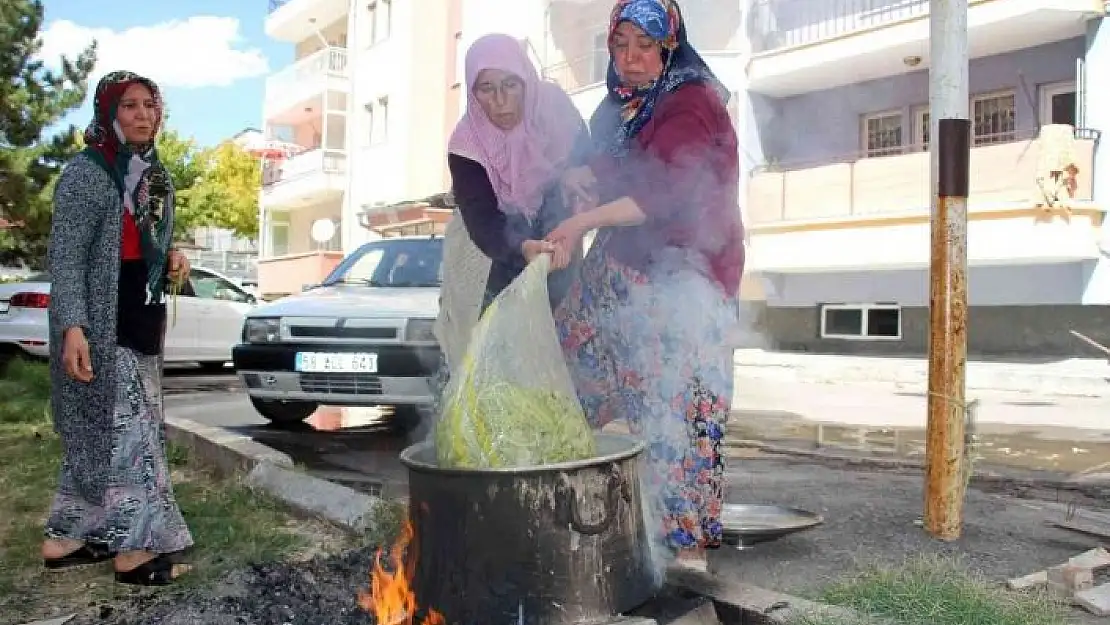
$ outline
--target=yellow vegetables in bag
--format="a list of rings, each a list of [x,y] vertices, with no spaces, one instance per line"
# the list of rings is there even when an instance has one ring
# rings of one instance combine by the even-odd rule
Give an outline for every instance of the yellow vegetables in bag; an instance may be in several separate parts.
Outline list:
[[[547,292],[548,255],[542,255],[491,303],[475,328],[466,354],[458,368],[453,367],[434,435],[438,464],[446,468],[507,468],[537,466],[588,459],[597,455],[596,441],[577,398],[556,335]]]

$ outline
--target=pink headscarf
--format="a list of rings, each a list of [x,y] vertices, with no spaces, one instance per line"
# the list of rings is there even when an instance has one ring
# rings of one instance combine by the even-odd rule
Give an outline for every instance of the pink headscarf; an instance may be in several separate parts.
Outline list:
[[[582,118],[567,95],[556,85],[541,80],[521,41],[505,34],[491,34],[479,38],[468,50],[465,61],[467,100],[466,112],[458,123],[449,141],[448,152],[480,163],[485,168],[499,201],[500,210],[507,213],[519,213],[532,217],[540,210],[545,189],[564,169],[582,125]],[[479,73],[486,69],[496,69],[511,73],[522,79],[525,92],[522,122],[509,133],[497,128],[487,117],[473,93],[473,87]]]

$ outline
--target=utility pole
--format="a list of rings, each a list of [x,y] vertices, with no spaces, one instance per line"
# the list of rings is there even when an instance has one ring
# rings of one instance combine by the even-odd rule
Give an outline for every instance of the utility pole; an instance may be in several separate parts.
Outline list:
[[[969,0],[930,0],[930,142],[932,200],[930,250],[930,323],[924,527],[933,537],[948,541],[958,539],[961,533],[965,488],[964,469],[965,465],[967,325],[967,203],[969,191],[970,140],[967,13]]]

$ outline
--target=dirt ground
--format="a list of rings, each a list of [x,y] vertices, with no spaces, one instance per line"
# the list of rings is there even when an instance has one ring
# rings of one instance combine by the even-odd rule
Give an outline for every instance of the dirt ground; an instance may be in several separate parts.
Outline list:
[[[1062,520],[1069,500],[1088,510],[1110,504],[1069,492],[1032,488],[1011,489],[992,487],[990,492],[974,487],[967,494],[963,536],[950,544],[932,539],[919,525],[923,507],[923,480],[919,471],[873,471],[837,468],[810,460],[775,457],[732,459],[728,500],[735,503],[765,503],[796,507],[822,514],[826,523],[812,530],[743,550],[725,549],[717,553],[719,575],[734,576],[756,585],[788,593],[812,596],[830,581],[875,563],[898,564],[908,557],[923,554],[940,554],[964,559],[968,567],[998,582],[1062,563],[1070,557],[1099,545],[1099,540],[1045,525],[1047,519]],[[1102,622],[1078,610],[1075,617],[1094,622]]]
[[[797,507],[821,513],[827,521],[816,529],[742,551],[722,550],[716,555],[720,575],[737,576],[756,585],[784,592],[811,596],[831,580],[878,562],[897,564],[909,556],[933,553],[963,557],[969,567],[999,581],[1045,568],[1097,545],[1096,540],[1044,525],[1046,518],[1061,518],[1072,495],[1027,488],[1015,492],[972,490],[968,494],[963,538],[948,544],[932,540],[916,523],[922,509],[922,478],[913,472],[882,471],[836,468],[814,461],[775,457],[734,459],[731,463],[729,501],[737,503],[770,503]],[[315,625],[319,623],[358,625],[373,623],[355,604],[356,592],[365,587],[374,549],[369,548],[299,564],[268,564],[234,572],[213,588],[163,592],[155,597],[144,593],[97,614],[74,621],[74,625]],[[1078,622],[1101,622],[1076,610]],[[1097,500],[1083,499],[1079,502],[1088,508],[1102,504]]]

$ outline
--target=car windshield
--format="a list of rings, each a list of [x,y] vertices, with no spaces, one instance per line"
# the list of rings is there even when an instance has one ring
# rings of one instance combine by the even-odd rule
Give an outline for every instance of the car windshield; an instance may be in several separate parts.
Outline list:
[[[353,284],[378,287],[439,287],[442,281],[442,257],[443,251],[442,238],[430,238],[424,239],[385,239],[365,244],[343,260],[323,282],[325,286],[337,284]]]

